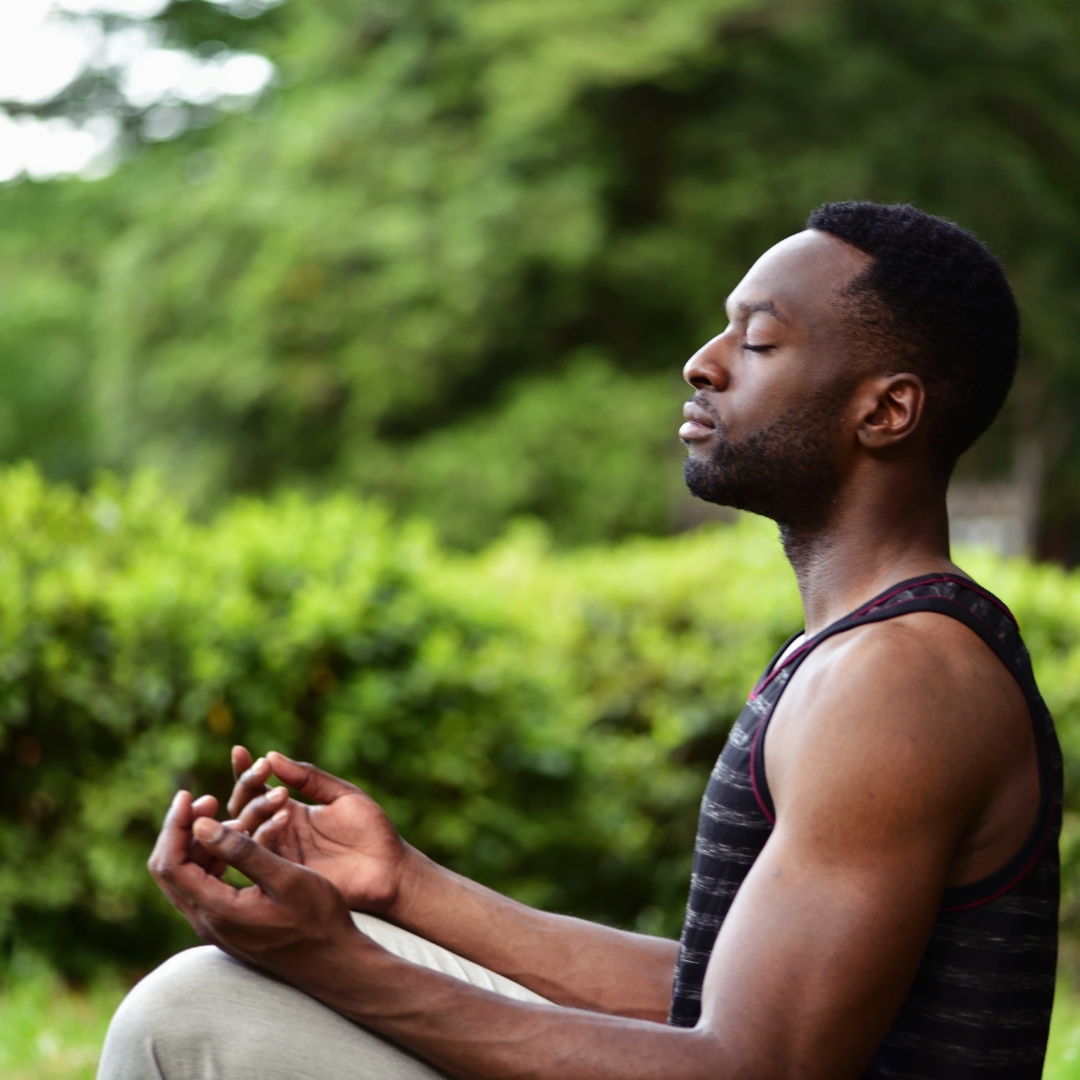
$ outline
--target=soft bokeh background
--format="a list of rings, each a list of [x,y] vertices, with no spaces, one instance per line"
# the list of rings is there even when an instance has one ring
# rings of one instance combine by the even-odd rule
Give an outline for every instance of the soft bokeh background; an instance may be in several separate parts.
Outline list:
[[[415,0],[12,0],[0,6],[0,179],[0,455],[35,459],[50,477],[84,482],[97,469],[156,468],[203,513],[237,492],[266,493],[284,485],[375,493],[397,510],[429,516],[450,543],[475,548],[498,534],[509,517],[536,514],[567,544],[665,532],[684,521],[671,427],[682,359],[723,326],[722,300],[752,259],[827,199],[909,200],[976,230],[1004,259],[1026,314],[1024,369],[1006,414],[962,470],[974,482],[1022,480],[1033,500],[1029,545],[1070,564],[1080,545],[1080,368],[1073,356],[1080,329],[1080,12],[1063,0],[668,0]],[[47,181],[65,170],[96,180]]]
[[[678,928],[697,794],[746,688],[776,643],[798,626],[798,607],[771,530],[751,520],[687,531],[712,515],[682,493],[676,438],[682,361],[723,326],[722,301],[752,260],[827,199],[907,200],[973,228],[1002,257],[1025,312],[1023,369],[1003,417],[963,462],[949,502],[966,562],[1017,606],[1069,754],[1071,807],[1080,800],[1080,506],[1080,9],[1065,0],[60,0],[0,0],[0,464],[0,643],[0,1033],[3,1075],[90,1076],[109,1003],[135,975],[189,939],[150,889],[141,867],[167,793],[180,782],[224,793],[227,745],[238,738],[314,756],[378,791],[408,834],[453,865],[534,902],[664,934]],[[1070,958],[1048,1077],[1080,1075]],[[1069,869],[1068,927],[1080,909]]]

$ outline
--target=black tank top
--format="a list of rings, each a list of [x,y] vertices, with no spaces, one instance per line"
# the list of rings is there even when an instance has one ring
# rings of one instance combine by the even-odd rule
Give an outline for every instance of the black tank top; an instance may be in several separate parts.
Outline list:
[[[1020,851],[997,872],[979,882],[945,890],[936,923],[914,980],[893,1025],[862,1080],[1040,1080],[1054,993],[1059,891],[1058,835],[1060,831],[1063,781],[1060,751],[1052,720],[1036,686],[1029,657],[1011,613],[998,599],[965,578],[940,574],[900,582],[853,613],[828,627],[780,660],[787,645],[773,659],[736,722],[708,782],[701,807],[688,906],[680,944],[669,1023],[690,1028],[699,1020],[704,973],[714,942],[735,895],[772,831],[775,815],[765,776],[762,748],[765,730],[788,681],[813,649],[825,639],[856,626],[919,611],[933,611],[955,618],[980,636],[1016,679],[1029,705],[1038,752],[1041,794],[1037,823]]]

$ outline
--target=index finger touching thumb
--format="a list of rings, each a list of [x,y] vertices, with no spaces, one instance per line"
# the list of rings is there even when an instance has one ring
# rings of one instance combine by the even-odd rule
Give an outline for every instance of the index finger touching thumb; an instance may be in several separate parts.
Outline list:
[[[269,894],[274,895],[278,893],[288,877],[295,869],[289,862],[276,855],[244,834],[210,818],[198,818],[192,828],[196,839],[210,852],[237,869]]]

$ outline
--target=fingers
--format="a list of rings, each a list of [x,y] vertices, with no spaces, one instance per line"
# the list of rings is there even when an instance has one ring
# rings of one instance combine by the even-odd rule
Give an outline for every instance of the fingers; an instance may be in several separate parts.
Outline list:
[[[189,792],[181,790],[174,796],[148,864],[150,872],[171,901],[187,915],[192,893],[192,883],[201,880],[213,880],[217,886],[227,888],[214,878],[209,878],[205,870],[190,858],[189,852],[193,844],[192,821],[192,799]],[[211,818],[201,817],[197,821],[210,822]]]
[[[209,853],[196,841],[192,839],[189,845],[188,854],[188,860],[204,868],[207,872],[220,877],[226,868],[224,864]],[[195,799],[191,805],[191,815],[193,820],[199,817],[214,817],[218,809],[218,800],[213,796],[208,794]]]
[[[327,804],[344,795],[357,793],[360,789],[353,785],[307,763],[299,763],[276,751],[271,751],[266,759],[275,776],[289,786],[314,802]]]
[[[252,839],[257,843],[277,853],[279,849],[279,844],[289,819],[290,814],[288,809],[283,809],[275,813],[272,818],[262,824],[252,835]],[[294,862],[303,860],[289,859]]]
[[[306,873],[238,831],[206,818],[200,818],[194,824],[194,836],[213,854],[239,870],[272,897],[279,897],[298,873]]]
[[[266,782],[271,772],[271,767],[265,758],[260,758],[239,774],[227,807],[230,817],[238,818],[242,810],[250,801],[266,792]],[[236,748],[233,759],[235,768],[237,762],[251,758],[245,748]],[[242,755],[236,752],[242,750]]]
[[[284,787],[277,787],[269,789],[266,794],[256,798],[246,805],[235,823],[228,823],[248,835],[254,835],[261,825],[275,815],[286,803],[288,799],[288,790]]]
[[[212,795],[207,794],[193,800],[191,804],[191,813],[193,818],[201,817],[205,816],[212,817],[217,813],[218,805],[218,800]]]
[[[231,759],[234,781],[238,779],[242,773],[251,767],[252,763],[252,755],[245,746],[237,745],[232,748],[231,755]]]
[[[149,861],[149,869],[156,875],[156,868],[171,862],[182,862],[186,859],[191,837],[190,827],[192,798],[189,792],[180,789],[175,795],[166,814]]]

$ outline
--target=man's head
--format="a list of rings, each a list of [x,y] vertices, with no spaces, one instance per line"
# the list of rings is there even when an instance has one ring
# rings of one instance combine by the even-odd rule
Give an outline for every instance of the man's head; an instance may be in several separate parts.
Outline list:
[[[822,522],[841,487],[846,468],[860,452],[884,461],[916,457],[942,487],[957,459],[993,421],[1009,390],[1017,362],[1019,320],[1014,297],[998,261],[975,237],[955,225],[907,206],[836,202],[812,213],[806,230],[766,251],[728,299],[729,328],[692,357],[683,374],[696,389],[682,433],[690,451],[685,476],[692,492],[702,498],[766,514],[787,525],[812,527]]]

